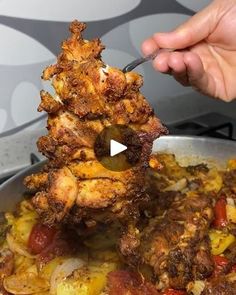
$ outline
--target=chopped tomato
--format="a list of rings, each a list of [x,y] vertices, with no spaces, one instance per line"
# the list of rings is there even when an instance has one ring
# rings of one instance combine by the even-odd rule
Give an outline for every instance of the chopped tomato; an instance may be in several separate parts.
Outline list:
[[[188,294],[184,291],[171,289],[166,290],[163,294],[164,295],[184,295]]]
[[[231,267],[227,267],[230,263],[230,262],[226,257],[220,256],[213,256],[214,264],[215,264],[215,268],[213,273],[213,277],[215,277],[232,272],[236,272],[236,265],[234,265]]]
[[[75,254],[78,249],[79,245],[80,247],[79,238],[74,233],[67,230],[67,231],[63,233],[59,231],[55,234],[53,239],[51,243],[38,255],[37,259],[37,263],[39,267],[44,264],[57,257],[65,255],[71,255]]]
[[[154,285],[153,285],[149,282],[144,281],[144,279],[137,273],[121,270],[117,271],[113,271],[108,274],[108,279],[109,295],[128,295],[126,294],[133,295],[159,295],[159,293],[156,289]]]
[[[213,274],[213,277],[216,277],[220,275],[224,272],[224,270],[227,266],[229,262],[229,261],[226,257],[220,256],[213,256],[213,258],[215,266]]]
[[[224,198],[220,198],[216,203],[214,208],[214,212],[215,218],[213,222],[213,225],[218,228],[224,227],[226,226],[228,222],[227,220],[226,205],[227,204],[225,199]]]
[[[30,250],[33,254],[38,254],[40,253],[51,244],[56,233],[56,230],[40,223],[38,223],[34,225],[30,234],[28,242],[28,246]]]

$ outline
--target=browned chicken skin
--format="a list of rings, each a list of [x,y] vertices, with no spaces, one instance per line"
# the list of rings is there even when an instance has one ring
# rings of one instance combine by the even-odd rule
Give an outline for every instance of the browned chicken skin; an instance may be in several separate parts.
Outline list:
[[[230,274],[225,276],[219,277],[221,278],[216,278],[207,283],[202,295],[235,295],[236,289],[236,279],[235,272],[234,274]]]
[[[193,281],[206,279],[210,277],[214,269],[214,264],[212,259],[210,241],[208,235],[211,224],[214,217],[213,208],[213,199],[206,194],[187,190],[185,194],[178,191],[165,191],[164,187],[168,187],[168,182],[174,180],[175,182],[187,177],[191,186],[190,180],[194,177],[194,171],[189,172],[186,168],[180,167],[171,155],[158,155],[157,157],[160,164],[164,164],[161,170],[153,181],[151,180],[155,173],[151,172],[148,180],[149,186],[150,201],[146,209],[146,218],[142,217],[140,223],[135,226],[129,226],[128,230],[123,234],[120,243],[120,250],[125,259],[128,264],[136,269],[138,268],[148,273],[148,278],[153,280],[159,290],[163,291],[167,288],[180,289],[185,289],[188,284]],[[202,166],[197,166],[193,169],[204,170]],[[172,163],[166,166],[165,162]]]
[[[58,58],[57,64],[48,67],[43,74],[43,80],[51,80],[56,93],[52,95],[42,90],[39,111],[46,111],[48,115],[48,135],[41,137],[38,141],[38,148],[49,160],[48,164],[44,167],[44,171],[39,174],[27,177],[25,183],[31,191],[36,192],[33,201],[35,208],[47,223],[51,224],[59,221],[78,223],[82,221],[88,224],[94,224],[98,221],[105,222],[112,220],[116,217],[125,220],[132,217],[138,216],[139,206],[146,201],[147,197],[144,191],[144,175],[148,164],[153,142],[158,136],[168,133],[166,129],[155,116],[152,109],[139,90],[143,83],[142,78],[139,74],[132,72],[125,74],[120,70],[105,65],[101,59],[101,53],[104,48],[99,39],[88,41],[83,39],[81,33],[86,28],[85,24],[75,21],[70,25],[71,37],[62,43],[62,52]],[[114,124],[122,124],[130,127],[136,131],[142,144],[142,151],[139,164],[134,168],[121,172],[113,172],[106,169],[97,161],[93,150],[96,137],[104,128]]]
[[[210,244],[207,235],[213,216],[211,203],[207,196],[197,196],[191,195],[183,199],[176,199],[163,215],[150,219],[149,224],[144,227],[141,231],[132,229],[124,235],[121,241],[121,251],[123,255],[127,256],[127,259],[131,265],[145,265],[149,267],[157,279],[157,287],[162,290],[169,286],[175,289],[184,289],[188,283],[194,280],[200,280],[208,277],[213,272],[213,264],[210,253]]]

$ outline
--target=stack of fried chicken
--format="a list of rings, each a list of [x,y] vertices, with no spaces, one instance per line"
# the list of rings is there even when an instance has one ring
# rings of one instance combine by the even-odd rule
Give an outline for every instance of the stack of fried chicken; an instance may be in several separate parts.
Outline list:
[[[24,182],[33,194],[32,203],[44,222],[49,225],[60,223],[71,224],[77,228],[81,227],[88,232],[95,230],[100,225],[109,225],[118,221],[121,230],[119,248],[126,263],[135,270],[139,269],[141,273],[154,283],[156,288],[149,288],[149,294],[158,294],[158,290],[162,291],[167,289],[184,290],[192,282],[206,279],[212,275],[214,266],[211,254],[208,233],[214,216],[212,200],[204,193],[200,195],[192,192],[181,194],[171,191],[163,192],[163,188],[153,187],[151,194],[146,186],[147,166],[161,167],[161,162],[155,158],[151,158],[152,145],[154,140],[167,132],[139,90],[143,82],[142,77],[135,72],[124,73],[120,70],[104,64],[101,58],[101,54],[104,47],[99,39],[88,41],[83,39],[82,33],[86,25],[75,20],[70,27],[71,37],[62,43],[62,52],[59,56],[56,64],[48,67],[43,74],[43,80],[51,80],[55,91],[54,95],[42,90],[39,110],[48,112],[48,135],[41,137],[38,141],[38,148],[48,159],[42,171],[26,178]],[[96,159],[94,145],[97,137],[105,128],[117,124],[124,125],[133,129],[139,137],[142,147],[140,160],[134,167],[124,171],[115,172],[107,169]],[[233,293],[218,293],[223,283],[212,280],[196,294],[235,294]],[[192,178],[191,173],[172,165],[172,170],[168,175],[176,175]],[[233,289],[235,283],[225,278],[227,284]],[[167,294],[186,294],[181,291],[171,291]],[[161,185],[166,181],[154,181],[155,185]],[[198,167],[204,173],[208,173],[204,167]],[[115,280],[117,289],[120,285]],[[152,213],[152,209],[160,211]]]
[[[139,208],[143,202],[147,202],[147,196],[144,189],[144,178],[152,148],[153,141],[161,135],[168,133],[154,114],[152,109],[139,90],[143,82],[142,78],[138,73],[130,72],[125,74],[120,70],[106,65],[101,59],[101,53],[104,47],[98,38],[90,41],[84,40],[81,34],[86,25],[75,20],[70,27],[71,37],[62,44],[62,52],[58,58],[57,64],[48,67],[43,74],[43,80],[52,80],[52,84],[55,90],[55,95],[42,90],[39,111],[46,111],[48,115],[48,135],[41,137],[38,141],[38,149],[50,160],[41,173],[26,177],[25,184],[30,190],[36,193],[33,199],[33,203],[36,209],[46,223],[50,224],[61,222],[77,224],[82,223],[90,227],[94,226],[99,222],[106,223],[117,218],[123,221],[136,218],[139,214]],[[139,163],[134,167],[126,171],[114,172],[103,167],[96,158],[94,152],[94,144],[97,136],[104,128],[116,124],[125,125],[133,129],[138,136],[142,145],[142,151]]]

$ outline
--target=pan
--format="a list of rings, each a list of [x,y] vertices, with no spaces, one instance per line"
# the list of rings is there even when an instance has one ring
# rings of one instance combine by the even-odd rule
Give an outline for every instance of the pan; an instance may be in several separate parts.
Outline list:
[[[181,165],[194,165],[200,163],[205,162],[209,165],[216,165],[223,168],[228,159],[236,158],[236,142],[232,141],[212,138],[188,136],[165,136],[156,140],[153,145],[153,152],[165,152],[174,154]],[[20,172],[0,186],[0,212],[13,211],[17,203],[22,200],[23,196],[26,191],[26,189],[23,184],[23,180],[26,176],[34,173],[40,170],[45,162],[40,162]]]

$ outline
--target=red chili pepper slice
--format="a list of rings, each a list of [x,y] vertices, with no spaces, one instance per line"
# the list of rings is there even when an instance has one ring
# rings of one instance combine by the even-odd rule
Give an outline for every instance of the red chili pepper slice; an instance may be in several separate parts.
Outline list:
[[[227,226],[228,221],[227,221],[226,204],[227,204],[225,199],[224,198],[220,198],[216,203],[214,209],[215,218],[213,222],[213,225],[218,228],[224,227]]]

